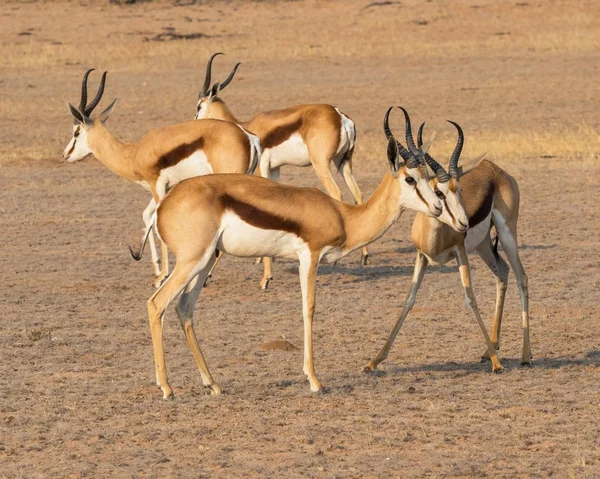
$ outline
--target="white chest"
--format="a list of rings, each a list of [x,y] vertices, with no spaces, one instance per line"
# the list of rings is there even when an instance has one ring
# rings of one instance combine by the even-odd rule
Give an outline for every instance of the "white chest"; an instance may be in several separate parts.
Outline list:
[[[287,140],[272,148],[263,151],[270,156],[270,162],[271,168],[277,168],[284,165],[290,165],[302,167],[310,166],[311,163],[307,147],[303,139],[299,133],[293,133]]]
[[[160,173],[160,177],[168,186],[172,186],[180,182],[185,179],[197,176],[201,176],[214,173],[203,151],[198,151],[173,166],[165,169]]]
[[[236,256],[248,257],[271,256],[293,259],[298,257],[299,252],[306,249],[306,243],[296,235],[285,231],[264,229],[251,225],[232,212],[226,212],[222,218],[221,227],[222,233],[217,248],[229,254]]]

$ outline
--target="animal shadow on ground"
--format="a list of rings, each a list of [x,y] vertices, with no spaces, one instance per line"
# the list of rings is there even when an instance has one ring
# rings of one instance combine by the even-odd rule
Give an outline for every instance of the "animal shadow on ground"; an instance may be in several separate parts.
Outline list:
[[[423,365],[416,364],[411,366],[393,367],[387,370],[378,370],[372,373],[378,376],[406,374],[421,372],[464,372],[464,375],[481,372],[483,370],[487,370],[488,361],[482,360],[474,360],[466,362],[447,361]],[[558,357],[556,358],[548,357],[544,357],[537,359],[534,357],[531,369],[541,369],[552,370],[573,367],[590,366],[588,365],[600,366],[600,350],[593,350],[586,353],[583,358]],[[518,369],[529,369],[529,366],[520,367],[520,359],[516,358],[508,358],[504,357],[501,362],[506,371]]]

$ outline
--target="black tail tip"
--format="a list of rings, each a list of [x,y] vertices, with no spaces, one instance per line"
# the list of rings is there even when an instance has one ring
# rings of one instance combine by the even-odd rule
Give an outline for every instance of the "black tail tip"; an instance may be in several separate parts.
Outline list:
[[[135,261],[140,261],[142,256],[140,253],[136,253],[130,245],[128,245],[129,250],[132,257]]]

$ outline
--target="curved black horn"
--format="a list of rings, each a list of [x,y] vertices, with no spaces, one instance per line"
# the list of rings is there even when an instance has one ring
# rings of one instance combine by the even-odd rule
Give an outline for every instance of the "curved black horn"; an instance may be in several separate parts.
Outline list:
[[[462,150],[464,142],[464,135],[461,127],[455,121],[448,120],[449,123],[453,124],[456,128],[458,132],[458,138],[457,143],[451,156],[449,164],[449,175],[457,179],[458,175],[458,161],[460,157]]]
[[[390,106],[392,107],[389,107],[384,117],[383,127],[386,138],[389,142],[389,139],[393,137],[393,135],[389,127],[389,116],[394,106]]]
[[[79,109],[82,113],[85,109],[87,104],[87,86],[88,78],[91,72],[95,70],[93,68],[86,71],[83,77],[81,92],[81,99],[79,107]]]
[[[393,108],[392,105],[387,111],[384,117],[383,127],[386,138],[388,141],[394,137],[389,127],[389,116]],[[398,152],[405,162],[413,159],[413,155],[397,140]]]
[[[229,85],[229,84],[233,78],[238,68],[241,64],[241,62],[238,62],[233,69],[229,75],[224,82],[221,83],[220,88],[222,90]]]
[[[407,110],[400,106],[398,108],[402,110],[404,114],[405,118],[406,124],[405,136],[408,148],[411,152],[416,153],[418,149],[414,142],[410,118]]]
[[[209,59],[207,65],[204,84],[199,94],[199,99],[207,94],[210,87],[211,79],[212,62],[216,56],[225,54],[221,52],[217,52],[212,55]]]
[[[89,117],[93,111],[100,101],[103,95],[106,81],[107,72],[105,71],[102,76],[99,88],[96,95],[92,101],[85,108],[84,115]]]
[[[428,165],[432,170],[438,179],[438,181],[443,183],[449,181],[449,177],[447,172],[445,170],[429,153],[425,153],[424,156],[425,160]],[[420,125],[418,132],[417,139],[417,144],[420,149],[423,144],[422,135],[425,122]]]

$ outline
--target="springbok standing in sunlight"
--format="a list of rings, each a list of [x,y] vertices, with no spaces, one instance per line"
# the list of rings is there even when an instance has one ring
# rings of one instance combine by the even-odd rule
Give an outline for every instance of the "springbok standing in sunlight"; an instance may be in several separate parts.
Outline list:
[[[342,195],[332,176],[330,169],[331,163],[341,173],[357,204],[362,204],[363,196],[352,174],[352,159],[356,137],[355,123],[337,108],[326,104],[298,105],[284,109],[262,112],[245,122],[238,120],[219,96],[220,91],[227,87],[233,78],[240,64],[239,62],[222,84],[216,83],[211,87],[211,73],[213,58],[224,53],[214,53],[208,61],[204,83],[199,93],[196,108],[196,119],[211,118],[224,120],[236,123],[259,137],[262,149],[259,167],[261,176],[278,181],[281,167],[287,165],[306,167],[312,165],[328,194],[336,200],[341,201]],[[265,270],[260,285],[265,290],[272,278],[270,258],[264,258]],[[369,252],[365,246],[362,250],[361,263],[366,266]]]
[[[197,341],[193,327],[193,310],[201,291],[203,282],[215,260],[215,250],[243,257],[267,256],[298,259],[304,318],[304,370],[312,392],[322,389],[313,367],[312,324],[315,308],[316,278],[319,261],[333,262],[379,238],[397,220],[404,209],[409,208],[434,217],[442,212],[441,202],[429,186],[423,156],[433,138],[421,149],[412,153],[403,148],[399,150],[397,141],[392,137],[388,144],[389,170],[369,200],[361,205],[350,205],[339,202],[315,188],[303,188],[284,185],[254,176],[242,175],[211,175],[185,180],[173,188],[159,205],[155,217],[157,232],[177,258],[173,273],[147,302],[154,351],[157,380],[165,399],[172,397],[172,388],[168,385],[162,340],[162,319],[170,303],[179,296],[176,310],[204,384],[214,395],[222,392],[210,373]]]
[[[458,141],[450,159],[448,173],[430,154],[425,154],[425,160],[436,175],[430,179],[430,185],[442,202],[444,210],[437,219],[418,213],[412,227],[412,239],[417,251],[411,289],[405,301],[401,315],[382,349],[366,367],[366,371],[373,371],[387,357],[391,347],[404,321],[414,304],[428,264],[445,264],[455,257],[457,261],[468,307],[472,310],[485,338],[487,348],[483,358],[491,359],[493,372],[499,372],[502,368],[496,353],[499,348],[501,322],[508,277],[508,266],[493,246],[490,234],[491,226],[495,227],[499,239],[515,274],[522,302],[523,340],[521,364],[531,364],[531,352],[529,334],[528,293],[527,278],[519,257],[517,239],[517,225],[519,205],[519,192],[516,180],[492,162],[484,160],[472,169],[463,173],[458,164],[464,141],[463,131],[457,123],[450,122],[458,129]],[[467,252],[475,250],[496,277],[497,295],[491,341],[481,318],[473,290]],[[422,133],[424,124],[420,126],[415,147],[408,115],[403,108],[407,123],[406,140],[410,149],[422,145]],[[387,125],[390,109],[386,115],[386,134],[390,139],[392,134]]]
[[[103,96],[107,72],[103,73],[98,91],[91,103],[87,105],[87,80],[93,68],[84,73],[79,109],[68,103],[70,111],[74,118],[73,135],[62,156],[69,162],[81,160],[91,153],[112,172],[126,179],[138,183],[152,193],[152,199],[143,214],[144,224],[148,225],[158,203],[173,185],[186,178],[213,173],[253,173],[260,156],[260,144],[258,138],[237,125],[229,122],[215,120],[193,121],[152,130],[135,143],[124,143],[107,130],[105,124],[114,109],[116,98],[95,120],[89,117]],[[168,274],[168,255],[166,246],[162,243],[162,260],[159,268],[157,253],[150,230],[150,243],[154,270],[156,277],[155,286],[159,285]]]

